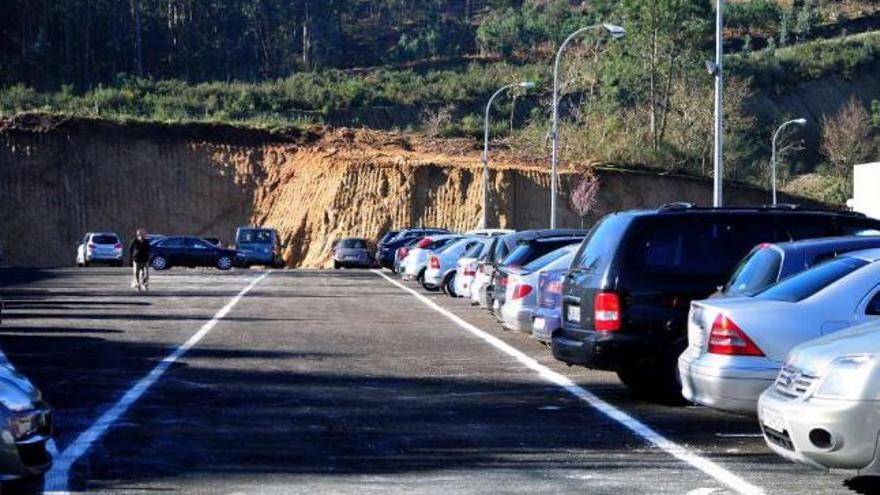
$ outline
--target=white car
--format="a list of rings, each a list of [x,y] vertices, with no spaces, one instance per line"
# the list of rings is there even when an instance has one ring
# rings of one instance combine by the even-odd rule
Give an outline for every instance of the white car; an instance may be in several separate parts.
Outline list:
[[[428,257],[430,253],[462,238],[460,235],[435,235],[426,238],[414,247],[409,249],[409,252],[401,263],[403,269],[402,276],[404,280],[415,280],[422,284],[424,283],[424,276],[427,269]]]
[[[76,259],[76,265],[79,267],[84,267],[100,263],[109,264],[115,266],[123,266],[123,245],[121,239],[117,234],[110,232],[90,232],[85,235],[77,248]]]
[[[448,294],[455,296],[455,277],[457,273],[457,263],[465,254],[476,248],[482,250],[489,240],[487,237],[464,237],[433,252],[429,257],[424,277],[423,286],[429,290],[441,289]]]
[[[792,351],[775,384],[761,395],[758,408],[761,427],[767,444],[777,453],[783,457],[796,462],[826,469],[858,470],[860,475],[880,476],[880,456],[878,452],[880,429],[878,406],[880,402],[880,322],[871,322],[802,344]],[[880,314],[880,301],[876,301],[870,310]]]
[[[520,268],[510,268],[508,278],[504,303],[501,305],[499,313],[503,324],[508,329],[531,333],[533,313],[537,306],[537,291],[540,275],[543,271],[565,269],[570,266],[575,253],[580,246],[579,242],[555,250],[536,259]]]
[[[479,263],[491,246],[491,241],[487,240],[487,242],[473,246],[471,249],[464,253],[457,263],[455,276],[453,278],[453,292],[450,296],[470,299],[472,294],[472,287],[477,271]]]
[[[679,373],[684,397],[693,402],[714,408],[742,414],[755,415],[758,396],[774,382],[788,353],[799,344],[878,317],[871,309],[874,300],[880,299],[880,248],[848,253],[820,264],[780,282],[750,298],[711,299],[692,303],[688,328],[689,345],[679,358]]]

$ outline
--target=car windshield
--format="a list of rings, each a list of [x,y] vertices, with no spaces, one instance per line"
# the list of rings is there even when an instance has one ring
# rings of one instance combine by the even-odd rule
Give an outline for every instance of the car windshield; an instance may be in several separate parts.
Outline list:
[[[539,270],[570,253],[571,252],[571,248],[561,248],[546,254],[530,262],[523,267],[525,271],[530,271],[530,272]]]
[[[754,251],[743,260],[732,276],[726,287],[724,294],[730,296],[752,296],[776,282],[779,275],[782,262],[782,256],[777,250],[767,246],[762,246]]]
[[[442,239],[436,240],[430,243],[425,249],[433,251],[438,251],[442,248],[454,242],[459,240],[459,238],[446,238]]]
[[[243,229],[239,232],[238,239],[238,243],[251,243],[264,244],[272,242],[272,230],[262,229]]]
[[[839,257],[817,265],[814,267],[784,280],[770,287],[755,297],[761,299],[797,302],[807,298],[817,293],[824,288],[862,267],[868,264],[866,260],[850,257]]]
[[[344,239],[339,242],[338,247],[345,249],[366,249],[366,242],[361,239]]]
[[[114,245],[119,243],[118,239],[115,235],[101,234],[92,236],[91,242],[95,244],[108,245]]]

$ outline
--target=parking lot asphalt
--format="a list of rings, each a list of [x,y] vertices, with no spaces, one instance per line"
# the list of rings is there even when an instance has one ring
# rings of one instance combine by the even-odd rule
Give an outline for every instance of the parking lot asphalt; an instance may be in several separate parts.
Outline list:
[[[848,473],[824,473],[782,461],[765,448],[755,421],[696,407],[670,407],[642,402],[620,385],[613,374],[564,366],[527,335],[502,330],[492,316],[462,301],[431,293],[425,301],[372,271],[276,271],[250,270],[175,270],[153,274],[151,292],[143,295],[130,289],[128,269],[5,270],[1,272],[6,309],[0,331],[0,348],[20,371],[32,379],[55,409],[56,447],[72,461],[67,472],[50,471],[51,488],[38,479],[3,486],[3,493],[41,493],[47,488],[94,493],[505,493],[655,493],[718,494],[748,491],[717,475],[726,473],[766,493],[879,493],[880,483]],[[670,442],[665,448],[547,379],[556,372]],[[510,354],[517,351],[548,371],[540,372]],[[507,351],[466,328],[470,326],[510,347]],[[684,452],[696,462],[687,463],[672,453]],[[82,432],[100,432],[84,443]],[[705,460],[718,470],[699,469]],[[152,372],[154,381],[139,383]]]

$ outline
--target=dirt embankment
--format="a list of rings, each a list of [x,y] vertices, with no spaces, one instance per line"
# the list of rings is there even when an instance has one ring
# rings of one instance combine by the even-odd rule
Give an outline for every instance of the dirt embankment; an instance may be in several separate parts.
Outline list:
[[[286,256],[291,266],[326,266],[331,241],[349,235],[375,238],[388,228],[412,225],[443,226],[459,230],[477,227],[481,213],[482,184],[479,152],[470,141],[431,141],[415,136],[351,129],[317,130],[312,133],[282,135],[209,126],[111,125],[99,122],[72,121],[43,126],[8,125],[0,135],[0,241],[8,265],[53,266],[73,264],[77,240],[87,231],[112,230],[128,237],[139,225],[160,233],[188,233],[218,237],[230,243],[237,225],[256,224],[278,227],[288,247]],[[491,176],[490,225],[522,229],[546,226],[549,215],[549,177],[544,167],[495,153]],[[673,201],[711,202],[711,183],[694,178],[600,169],[602,185],[597,212],[586,219],[587,226],[608,211],[653,206]],[[764,204],[768,199],[765,191],[730,187],[726,192],[729,204]],[[560,226],[580,226],[581,220],[567,206],[568,189],[574,173],[566,170],[562,177]]]

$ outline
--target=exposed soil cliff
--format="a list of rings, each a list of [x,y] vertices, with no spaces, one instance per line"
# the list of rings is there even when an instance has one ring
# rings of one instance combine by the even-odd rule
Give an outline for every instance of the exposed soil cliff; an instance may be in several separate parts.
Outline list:
[[[295,135],[282,135],[209,126],[112,125],[86,121],[52,122],[50,126],[7,122],[0,138],[0,241],[8,264],[46,266],[73,264],[76,243],[87,230],[113,230],[127,237],[140,225],[153,232],[216,236],[230,243],[236,226],[252,223],[278,227],[287,245],[286,258],[291,266],[326,266],[331,240],[348,235],[375,238],[388,228],[410,225],[434,225],[463,230],[476,227],[481,213],[482,186],[479,153],[469,141],[431,141],[415,136],[350,129],[323,130]],[[544,167],[497,153],[492,165],[490,224],[520,229],[546,226],[549,215],[549,177]],[[695,178],[613,170],[599,170],[602,186],[597,211],[585,220],[588,225],[605,212],[621,209],[647,207],[677,200],[711,204],[711,183]],[[730,187],[726,191],[729,204],[766,204],[768,194],[760,190]],[[560,226],[578,226],[582,222],[566,205],[573,171],[566,170],[562,176]]]

